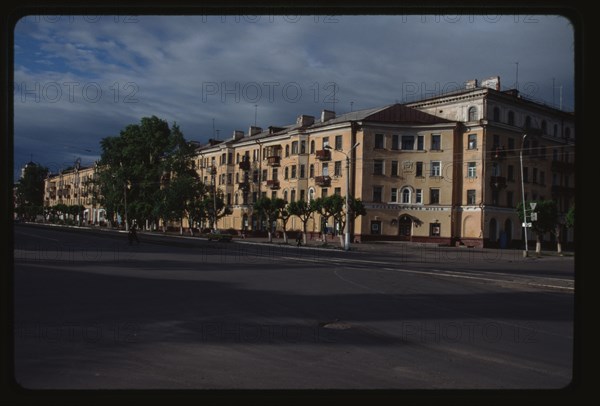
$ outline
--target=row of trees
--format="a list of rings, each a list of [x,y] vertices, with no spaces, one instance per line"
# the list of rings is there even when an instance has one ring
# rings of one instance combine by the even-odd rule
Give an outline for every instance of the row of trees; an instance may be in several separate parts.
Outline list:
[[[313,213],[319,213],[324,221],[332,217],[335,223],[339,225],[340,235],[339,233],[340,245],[344,248],[344,240],[342,231],[345,229],[346,219],[345,198],[337,194],[321,198],[307,202],[303,200],[293,201],[289,203],[280,198],[272,199],[265,197],[258,199],[254,204],[254,212],[266,219],[269,242],[272,242],[272,234],[274,226],[277,220],[281,221],[283,232],[284,242],[288,243],[287,230],[287,225],[291,216],[297,216],[303,222],[303,240],[305,245],[307,241],[307,224]],[[352,222],[359,216],[366,214],[364,206],[360,199],[349,198],[350,218]]]
[[[564,218],[561,218],[556,201],[554,200],[536,200],[526,203],[527,218],[527,222],[531,222],[531,228],[536,236],[536,253],[540,255],[541,249],[541,245],[543,236],[548,233],[554,235],[557,243],[557,252],[562,253],[561,233],[564,226],[571,229],[575,224],[575,205],[571,206]],[[525,222],[523,208],[523,204],[519,203],[516,209],[521,222]],[[537,220],[531,221],[531,214],[530,203],[537,203],[534,210],[537,215]]]
[[[117,213],[123,218],[140,222],[163,220],[163,227],[167,221],[181,221],[186,216],[192,224],[210,219],[214,222],[229,213],[222,192],[204,184],[193,166],[194,146],[186,140],[176,123],[170,128],[167,122],[156,117],[156,116],[142,118],[140,124],[128,125],[118,136],[102,138],[98,173],[93,181],[96,198],[106,210],[108,219],[114,219]],[[193,236],[193,227],[189,228]]]
[[[30,221],[35,221],[37,216],[43,214],[44,185],[44,181],[49,171],[46,167],[30,162],[25,166],[23,174],[15,186],[15,211],[18,217]]]

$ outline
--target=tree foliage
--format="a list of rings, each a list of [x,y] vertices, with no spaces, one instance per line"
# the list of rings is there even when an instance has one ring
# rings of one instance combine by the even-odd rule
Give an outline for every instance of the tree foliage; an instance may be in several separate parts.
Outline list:
[[[16,184],[15,202],[15,210],[18,216],[25,218],[31,221],[35,220],[36,215],[43,213],[44,189],[44,181],[48,174],[48,168],[35,163],[30,162],[25,168],[22,176]]]

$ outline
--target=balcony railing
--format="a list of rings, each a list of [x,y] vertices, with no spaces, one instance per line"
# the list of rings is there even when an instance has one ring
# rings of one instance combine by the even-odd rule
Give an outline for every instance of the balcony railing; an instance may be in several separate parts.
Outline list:
[[[490,185],[491,183],[492,188],[501,189],[506,187],[507,186],[506,181],[506,177],[498,176],[492,176],[490,180]]]
[[[272,190],[279,189],[280,187],[280,182],[277,180],[267,180],[267,186],[271,188]]]
[[[246,171],[250,170],[251,165],[250,161],[240,161],[239,164],[239,169]]]
[[[323,150],[317,150],[316,153],[316,157],[317,159],[323,161],[332,159],[331,158],[331,153],[330,151],[326,149],[321,149]]]
[[[318,176],[316,177],[315,178],[315,183],[319,186],[323,187],[328,186],[331,184],[331,177],[329,176]]]
[[[238,183],[238,188],[243,191],[245,192],[249,191],[250,187],[250,186],[249,182],[243,181],[239,182]]]
[[[266,159],[268,159],[268,165],[273,167],[277,167],[280,166],[280,160],[281,160],[280,156],[270,156]]]

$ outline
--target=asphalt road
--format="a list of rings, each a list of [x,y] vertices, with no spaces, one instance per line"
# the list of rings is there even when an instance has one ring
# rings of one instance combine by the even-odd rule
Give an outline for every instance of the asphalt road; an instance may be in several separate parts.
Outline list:
[[[89,389],[296,389],[501,389],[508,388],[531,389],[562,388],[572,381],[574,269],[573,257],[522,258],[520,251],[483,250],[429,247],[406,244],[379,244],[361,247],[356,253],[236,242],[230,243],[145,235],[140,232],[141,245],[128,246],[125,234],[85,230],[70,230],[23,224],[15,225],[15,379],[25,388]]]

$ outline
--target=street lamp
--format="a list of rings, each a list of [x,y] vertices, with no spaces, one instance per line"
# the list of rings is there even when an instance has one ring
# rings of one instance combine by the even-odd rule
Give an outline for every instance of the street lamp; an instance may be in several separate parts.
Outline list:
[[[213,229],[216,233],[217,228],[217,224],[216,221],[217,217],[216,202],[216,182],[215,177],[217,172],[216,167],[214,164],[211,168],[211,174],[213,190]]]
[[[337,150],[346,156],[346,192],[345,201],[346,211],[345,215],[346,219],[345,224],[345,235],[344,250],[347,251],[350,249],[350,205],[349,201],[350,189],[350,154],[359,144],[357,141],[350,149],[347,153],[341,150]],[[332,150],[331,146],[327,145],[323,148],[327,149]]]
[[[520,164],[521,178],[522,198],[523,220],[524,235],[525,243],[525,249],[523,253],[523,257],[528,257],[528,247],[527,224],[526,208],[525,195],[524,187],[523,156],[523,149],[525,138],[528,136],[525,133],[522,138],[522,142],[520,152]]]

